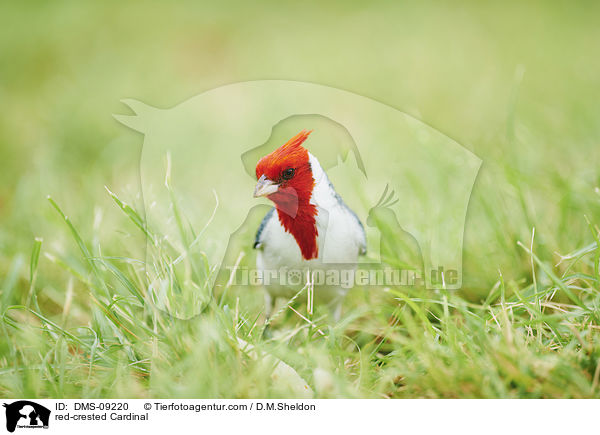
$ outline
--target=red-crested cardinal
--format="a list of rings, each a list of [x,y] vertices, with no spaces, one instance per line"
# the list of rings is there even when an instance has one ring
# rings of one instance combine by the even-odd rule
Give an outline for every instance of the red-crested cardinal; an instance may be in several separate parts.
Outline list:
[[[353,283],[358,256],[366,254],[366,238],[363,226],[356,214],[346,205],[335,189],[315,156],[301,145],[311,132],[303,130],[278,149],[260,159],[256,167],[257,182],[253,197],[265,196],[276,205],[266,214],[257,231],[254,248],[258,250],[256,264],[267,290],[265,300],[267,317],[272,307],[272,296],[290,294],[290,286],[283,285],[285,278],[296,271],[310,271],[316,299],[326,301],[333,310],[335,318],[339,320],[342,300],[347,290]],[[339,280],[353,281],[349,285]]]

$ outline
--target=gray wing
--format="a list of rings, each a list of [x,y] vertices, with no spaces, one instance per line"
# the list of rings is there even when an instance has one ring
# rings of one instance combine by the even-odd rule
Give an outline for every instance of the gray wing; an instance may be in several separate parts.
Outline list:
[[[354,217],[359,225],[362,237],[359,247],[359,255],[364,256],[367,252],[366,235],[363,224],[362,223],[354,211],[351,209],[342,201],[343,204],[346,208]]]
[[[360,229],[362,238],[360,242],[359,249],[359,255],[363,256],[366,255],[367,251],[366,234],[362,223],[359,218],[353,210],[345,203],[341,197],[337,192],[334,187],[331,181],[328,179],[330,187],[335,193],[336,200],[340,203],[340,205],[344,208],[353,216],[357,223]]]
[[[276,207],[272,207],[266,214],[262,220],[259,226],[256,234],[254,243],[253,248],[256,249],[260,249],[261,246],[263,241],[262,236],[264,229],[269,221],[273,216],[275,208]]]

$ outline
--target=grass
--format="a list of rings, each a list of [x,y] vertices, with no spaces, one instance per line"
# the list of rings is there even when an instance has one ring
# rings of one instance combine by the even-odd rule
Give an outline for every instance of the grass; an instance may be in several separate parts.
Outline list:
[[[1,64],[0,96],[8,109],[0,123],[0,295],[0,394],[4,397],[171,397],[576,398],[600,397],[600,179],[598,175],[600,128],[596,116],[600,99],[598,49],[597,5],[525,2],[498,6],[464,2],[464,7],[390,4],[363,6],[357,4],[253,9],[197,6],[188,2],[172,8],[140,4],[126,8],[64,1],[33,8],[19,4],[1,6],[0,49],[15,61]],[[177,190],[161,208],[176,211],[180,238],[172,243],[146,222],[139,193],[139,138],[110,119],[110,114],[123,112],[119,100],[131,96],[165,108],[223,83],[275,77],[324,83],[363,94],[402,109],[453,137],[484,160],[469,205],[465,234],[463,287],[459,292],[406,287],[351,290],[340,323],[328,325],[318,307],[312,317],[301,300],[283,308],[273,320],[272,335],[263,335],[261,290],[220,287],[211,293],[201,283],[216,270],[195,239],[203,228],[185,225],[189,204],[177,202]],[[165,310],[187,317],[191,307],[202,307],[201,314],[185,320],[166,314]],[[290,32],[289,17],[304,23],[304,32]],[[253,256],[248,240],[241,261],[251,265]],[[386,239],[393,242],[399,235],[388,232]]]
[[[207,297],[184,303],[204,306],[201,314],[185,321],[158,308],[180,315],[178,295],[186,281],[178,271],[182,255],[176,255],[174,245],[146,225],[141,215],[109,191],[118,212],[126,214],[131,228],[148,236],[150,254],[137,259],[126,254],[108,256],[94,252],[56,202],[48,198],[79,250],[79,258],[62,259],[44,251],[42,241],[37,239],[32,248],[29,277],[30,287],[25,304],[5,306],[2,319],[4,361],[0,386],[6,396],[25,397],[402,397],[599,397],[600,365],[598,267],[597,242],[562,258],[560,271],[543,263],[528,246],[521,246],[530,258],[531,269],[545,278],[523,286],[505,283],[501,273],[483,302],[471,303],[455,292],[412,288],[355,289],[348,312],[338,325],[329,326],[324,316],[309,319],[304,305],[288,303],[270,320],[279,327],[271,338],[263,334],[263,321],[257,312],[245,308],[236,295],[218,297],[199,288],[193,294]],[[39,293],[35,283],[41,252],[53,265],[64,270],[70,287],[54,301]],[[39,306],[62,307],[62,313],[46,314]],[[159,276],[164,286],[148,285],[150,275]],[[79,282],[82,292],[74,295],[72,282]],[[206,268],[210,266],[197,262],[192,268]],[[189,285],[202,278],[192,277]],[[89,308],[81,310],[85,300]]]

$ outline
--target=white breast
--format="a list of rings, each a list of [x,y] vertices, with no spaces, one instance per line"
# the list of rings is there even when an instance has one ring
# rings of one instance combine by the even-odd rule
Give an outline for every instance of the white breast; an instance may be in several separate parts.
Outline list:
[[[259,236],[260,249],[257,255],[257,269],[262,270],[278,270],[283,267],[289,269],[296,268],[301,269],[307,266],[322,268],[335,267],[340,264],[348,266],[356,264],[360,253],[364,251],[366,243],[364,230],[357,217],[343,202],[334,189],[327,176],[314,156],[309,153],[309,159],[315,182],[311,203],[315,204],[317,208],[316,225],[317,223],[319,253],[318,258],[306,261],[302,257],[300,249],[294,237],[284,229],[279,220],[276,211],[272,213]]]

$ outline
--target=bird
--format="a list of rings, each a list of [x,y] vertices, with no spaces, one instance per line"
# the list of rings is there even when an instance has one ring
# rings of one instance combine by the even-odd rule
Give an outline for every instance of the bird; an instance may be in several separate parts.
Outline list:
[[[343,298],[354,281],[354,273],[360,256],[366,255],[367,245],[364,227],[354,211],[349,208],[337,192],[316,157],[302,145],[313,130],[303,130],[280,147],[260,159],[255,168],[257,182],[254,191],[254,198],[266,197],[275,205],[264,216],[258,228],[253,247],[257,250],[256,266],[265,288],[265,315],[269,318],[275,297],[294,295],[293,286],[282,284],[282,278],[301,271],[305,272],[314,285],[314,300],[325,303],[332,310],[335,320],[340,320]],[[338,282],[345,278],[349,282]],[[275,275],[278,279],[270,279]]]

